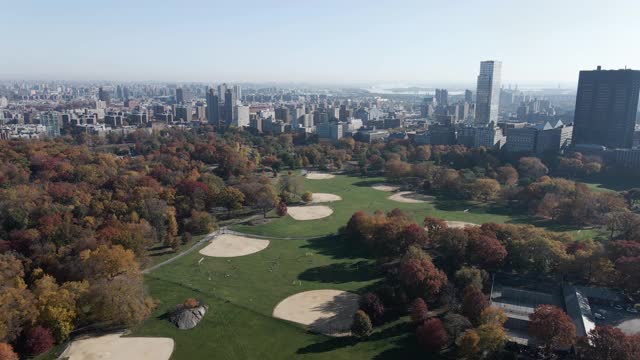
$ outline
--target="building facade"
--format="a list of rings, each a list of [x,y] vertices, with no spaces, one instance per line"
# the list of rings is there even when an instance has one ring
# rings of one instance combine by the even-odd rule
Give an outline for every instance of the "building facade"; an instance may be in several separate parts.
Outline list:
[[[477,80],[476,103],[476,108],[475,123],[480,126],[489,124],[492,121],[495,125],[498,121],[500,96],[501,70],[502,65],[500,61],[481,61],[480,73]]]

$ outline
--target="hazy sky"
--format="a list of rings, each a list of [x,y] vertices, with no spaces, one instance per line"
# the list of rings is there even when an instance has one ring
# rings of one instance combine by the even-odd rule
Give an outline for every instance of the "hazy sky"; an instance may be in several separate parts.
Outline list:
[[[279,0],[213,0],[0,0],[0,79],[146,80],[215,82],[219,81],[353,83],[403,82],[433,84],[475,82],[481,59],[503,60],[503,83],[576,83],[579,69],[590,69],[599,64],[606,68],[630,67],[640,69],[640,0],[634,0],[495,0],[473,1],[449,0],[382,1],[338,0]]]

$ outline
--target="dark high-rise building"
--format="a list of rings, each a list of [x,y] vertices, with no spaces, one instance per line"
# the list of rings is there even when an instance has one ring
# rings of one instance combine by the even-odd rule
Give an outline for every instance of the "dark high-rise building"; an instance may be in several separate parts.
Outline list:
[[[465,89],[465,102],[472,103],[473,101],[473,93],[472,91],[467,89],[466,91]]]
[[[176,102],[177,104],[181,104],[185,102],[184,99],[184,92],[182,88],[177,88],[176,91]]]
[[[207,107],[207,120],[209,124],[216,126],[220,126],[220,119],[219,98],[216,92],[213,88],[208,88],[206,97]]]
[[[602,70],[599,65],[596,71],[580,71],[574,119],[573,140],[574,144],[596,144],[614,148],[631,148],[633,144],[633,137],[636,121],[636,116],[640,91],[640,71],[627,69],[621,70]]]
[[[448,103],[448,90],[444,89],[436,89],[435,92],[435,98],[437,105],[442,106],[446,106]]]
[[[99,87],[98,93],[98,97],[100,101],[103,101],[107,103],[108,104],[110,100],[110,96],[108,91],[106,91],[101,87]]]
[[[236,105],[236,101],[235,92],[231,89],[227,88],[225,92],[224,112],[225,116],[225,123],[227,126],[233,122],[234,118],[236,118],[236,112],[237,110]]]

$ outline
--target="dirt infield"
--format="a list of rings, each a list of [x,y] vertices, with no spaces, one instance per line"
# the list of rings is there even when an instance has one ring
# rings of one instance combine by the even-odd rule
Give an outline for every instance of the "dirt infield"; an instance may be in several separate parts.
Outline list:
[[[392,195],[387,198],[391,200],[403,203],[424,203],[435,199],[433,196],[427,195],[418,194],[414,192],[408,191],[402,191],[404,192],[399,192]]]
[[[395,186],[383,184],[377,184],[372,186],[372,188],[376,190],[388,192],[392,192],[398,190],[399,188],[399,186]]]
[[[471,227],[480,226],[480,225],[474,223],[459,221],[446,221],[448,227],[453,228],[463,228],[467,226],[473,226]]]
[[[306,174],[306,178],[308,179],[315,180],[322,180],[335,178],[335,175],[326,173],[325,173],[310,172]]]
[[[199,251],[200,254],[213,257],[234,257],[247,255],[258,252],[266,248],[269,244],[269,240],[256,239],[247,237],[228,234],[223,234],[215,237],[209,245]]]
[[[138,337],[121,337],[121,333],[83,339],[73,341],[59,358],[73,360],[168,360],[173,352],[174,346],[174,340],[170,338]]]
[[[318,203],[331,202],[343,200],[340,196],[334,194],[326,193],[313,193],[312,195],[312,199],[311,203]]]
[[[319,219],[330,216],[333,212],[333,210],[326,206],[319,205],[317,206],[297,206],[289,207],[287,211],[292,218],[296,220],[314,220]]]
[[[281,301],[273,310],[273,316],[278,318],[309,326],[309,330],[331,336],[346,336],[350,335],[350,328],[354,314],[358,308],[359,295],[347,292],[335,290],[314,290],[295,294]]]

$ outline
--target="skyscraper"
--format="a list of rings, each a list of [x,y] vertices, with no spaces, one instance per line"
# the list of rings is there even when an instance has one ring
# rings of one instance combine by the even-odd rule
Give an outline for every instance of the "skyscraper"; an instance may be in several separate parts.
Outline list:
[[[99,87],[98,94],[98,100],[103,101],[108,105],[110,100],[110,96],[108,91],[106,91],[101,87]]]
[[[225,114],[225,123],[228,127],[237,117],[236,114],[237,110],[236,106],[236,100],[234,90],[227,88],[225,94],[224,112]]]
[[[442,106],[447,106],[448,104],[448,90],[446,89],[436,89],[435,92],[435,98],[437,105]]]
[[[469,103],[472,103],[473,101],[473,93],[472,91],[467,89],[466,91],[465,89],[465,101]]]
[[[182,88],[177,88],[176,90],[176,94],[175,99],[176,97],[176,102],[177,104],[181,104],[185,102],[184,99],[184,92]]]
[[[218,85],[217,89],[218,91],[218,95],[220,99],[224,99],[225,97],[226,92],[227,88],[227,84],[226,83],[222,83],[224,84]]]
[[[497,124],[499,111],[500,88],[501,76],[501,61],[481,61],[480,72],[477,80],[476,101],[476,109],[475,124],[479,126],[488,125],[491,121]]]
[[[215,90],[212,88],[208,88],[206,97],[207,107],[207,117],[208,123],[218,127],[220,124],[219,97],[216,94]]]
[[[237,100],[241,100],[242,98],[241,86],[239,85],[234,85],[233,88],[234,93],[236,101]]]
[[[619,70],[602,70],[599,65],[595,71],[580,71],[574,119],[573,142],[577,144],[596,144],[614,148],[630,148],[633,144],[633,138],[640,91],[640,71],[627,69]]]

